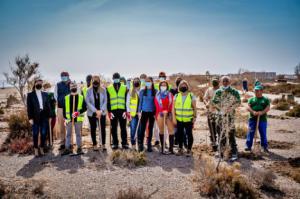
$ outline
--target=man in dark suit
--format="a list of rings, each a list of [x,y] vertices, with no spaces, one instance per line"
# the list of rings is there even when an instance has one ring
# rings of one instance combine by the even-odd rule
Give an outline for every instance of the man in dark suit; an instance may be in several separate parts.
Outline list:
[[[47,93],[42,91],[42,89],[43,81],[40,79],[36,79],[34,82],[33,92],[28,93],[27,100],[27,107],[28,117],[30,122],[32,126],[33,137],[34,149],[35,156],[44,155],[44,150],[48,126],[48,122],[50,114],[50,105]],[[39,137],[39,133],[41,136],[41,138],[40,147],[38,141]]]

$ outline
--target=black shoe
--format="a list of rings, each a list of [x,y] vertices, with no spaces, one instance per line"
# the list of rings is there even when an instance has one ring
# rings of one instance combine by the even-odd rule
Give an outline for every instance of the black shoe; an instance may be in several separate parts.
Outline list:
[[[159,146],[159,141],[155,141],[154,146]]]
[[[251,151],[251,148],[246,147],[244,150],[247,151]]]
[[[77,149],[77,154],[83,154],[82,148],[80,147],[78,148]]]
[[[123,145],[122,148],[122,149],[126,150],[129,149],[129,146],[127,145]]]
[[[144,150],[144,149],[143,145],[139,145],[138,148],[138,152],[143,152]]]
[[[153,152],[152,147],[147,147],[147,152]]]
[[[169,141],[170,145],[169,152],[170,154],[174,154],[173,148],[174,146],[174,135],[169,135]]]
[[[72,151],[69,149],[65,149],[61,154],[61,156],[67,155],[71,154]]]
[[[112,145],[112,150],[117,150],[118,149],[118,145]]]
[[[218,147],[219,146],[215,145],[213,146],[212,147],[212,148],[214,152],[218,151]]]
[[[63,143],[61,146],[60,144],[59,150],[64,150],[65,149],[65,145]]]
[[[161,153],[164,154],[165,153],[164,148],[164,135],[160,134],[159,137],[160,137],[160,141],[161,147],[160,145],[161,149]]]
[[[263,150],[265,153],[269,153],[271,152],[267,149],[269,148],[263,148]]]

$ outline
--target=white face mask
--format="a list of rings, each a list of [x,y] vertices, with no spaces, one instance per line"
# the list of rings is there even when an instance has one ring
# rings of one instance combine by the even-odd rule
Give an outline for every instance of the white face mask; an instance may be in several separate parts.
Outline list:
[[[223,86],[223,89],[226,90],[231,86]]]
[[[166,92],[167,88],[166,86],[162,86],[161,85],[160,90],[164,92],[165,90]]]

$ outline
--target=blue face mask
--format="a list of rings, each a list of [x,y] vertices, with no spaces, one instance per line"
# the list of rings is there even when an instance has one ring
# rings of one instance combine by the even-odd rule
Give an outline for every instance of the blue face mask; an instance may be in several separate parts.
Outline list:
[[[151,82],[146,82],[145,84],[147,88],[151,88],[152,84]]]
[[[113,79],[114,83],[120,83],[120,79]]]
[[[69,80],[69,77],[67,76],[63,76],[62,75],[61,80],[65,82]]]

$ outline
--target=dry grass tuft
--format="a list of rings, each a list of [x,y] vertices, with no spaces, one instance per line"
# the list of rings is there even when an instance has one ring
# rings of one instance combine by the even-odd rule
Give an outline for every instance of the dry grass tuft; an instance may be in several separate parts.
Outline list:
[[[130,188],[126,190],[120,190],[117,195],[116,198],[119,199],[147,199],[148,197],[144,194],[143,189],[144,188],[134,189]]]
[[[242,158],[248,159],[251,160],[264,160],[263,155],[262,157],[261,153],[257,153],[247,152],[242,151],[240,152],[239,153],[239,157]]]
[[[18,138],[14,140],[14,141],[10,143],[8,149],[10,153],[23,154],[33,154],[33,143],[31,138]]]
[[[139,166],[143,166],[147,164],[147,160],[146,156],[144,152],[130,151],[120,150],[116,150],[112,152],[110,158],[113,164],[116,165],[123,167],[127,167],[132,168]]]
[[[219,165],[219,172],[216,172],[216,165],[212,159],[207,156],[201,156],[199,172],[193,177],[193,181],[197,189],[203,197],[218,198],[246,198],[250,199],[253,198],[257,198],[257,193],[253,185],[249,183],[248,179],[242,175],[239,169],[239,164],[235,164],[231,166],[225,164]]]
[[[240,138],[244,138],[242,139],[246,138],[248,132],[248,128],[247,125],[243,124],[245,125],[240,124],[242,125],[237,125],[236,128],[236,137]]]
[[[192,153],[198,156],[202,156],[204,154],[211,155],[209,156],[214,156],[214,151],[213,151],[211,146],[204,144],[197,144],[199,145],[194,145],[192,151],[194,152]]]
[[[7,99],[6,107],[8,108],[13,105],[19,103],[19,100],[13,95],[9,95]]]
[[[292,117],[300,117],[300,105],[295,105],[297,106],[293,106],[293,108],[286,113],[287,116]]]

